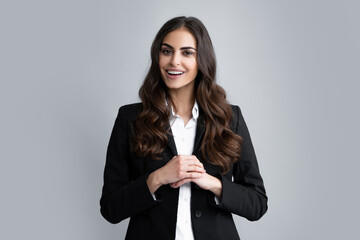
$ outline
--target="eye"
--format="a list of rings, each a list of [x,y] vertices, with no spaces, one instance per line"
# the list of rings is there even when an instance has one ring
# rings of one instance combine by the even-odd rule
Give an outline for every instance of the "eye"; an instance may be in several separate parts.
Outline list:
[[[194,52],[190,51],[186,50],[188,51],[184,51],[183,54],[183,55],[188,56],[190,56],[194,54]]]
[[[169,49],[162,49],[161,52],[165,55],[170,55],[172,51]]]

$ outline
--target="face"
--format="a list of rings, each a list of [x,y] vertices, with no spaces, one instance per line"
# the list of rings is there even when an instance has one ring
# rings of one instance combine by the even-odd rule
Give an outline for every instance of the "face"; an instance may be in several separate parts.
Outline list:
[[[169,91],[175,91],[184,90],[193,91],[195,81],[194,81],[198,71],[197,61],[196,40],[192,34],[188,30],[184,28],[180,28],[169,33],[164,38],[161,46],[161,50],[159,56],[159,65],[161,73],[162,79],[168,88]]]

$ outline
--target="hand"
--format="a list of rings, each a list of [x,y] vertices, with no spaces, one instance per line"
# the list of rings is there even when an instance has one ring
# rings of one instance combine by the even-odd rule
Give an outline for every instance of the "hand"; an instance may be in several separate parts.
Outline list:
[[[166,165],[159,169],[163,180],[162,182],[163,186],[165,184],[173,183],[185,178],[194,178],[194,179],[202,177],[203,173],[206,173],[202,163],[193,155],[178,155],[168,162]]]
[[[150,192],[153,193],[162,185],[174,183],[187,178],[193,179],[197,179],[202,177],[205,172],[203,165],[194,155],[178,155],[171,159],[166,165],[150,174],[147,180],[147,182]]]
[[[217,178],[210,175],[206,173],[204,173],[202,177],[198,178],[185,178],[178,181],[174,183],[171,183],[170,186],[174,188],[180,187],[182,185],[188,182],[193,182],[203,189],[208,190],[214,193],[215,195],[216,196],[221,199],[222,185],[221,181]]]

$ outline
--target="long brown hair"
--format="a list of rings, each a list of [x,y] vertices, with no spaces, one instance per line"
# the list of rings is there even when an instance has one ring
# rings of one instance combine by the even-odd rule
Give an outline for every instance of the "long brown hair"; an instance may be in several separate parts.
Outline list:
[[[171,19],[164,24],[157,34],[152,44],[151,51],[151,58],[152,62],[147,75],[139,91],[139,95],[142,102],[142,109],[133,126],[134,135],[133,136],[132,152],[139,156],[149,156],[155,159],[159,159],[159,154],[165,149],[168,140],[166,135],[169,131],[169,119],[171,111],[171,107],[165,103],[166,99],[169,98],[166,86],[162,80],[159,65],[159,55],[163,39],[169,33],[179,28],[183,27],[190,31],[195,38],[197,43],[197,55],[198,73],[195,80],[195,96],[199,106],[204,116],[205,128],[206,128],[203,140],[200,148],[203,158],[209,163],[217,165],[222,169],[223,173],[228,172],[231,164],[235,162],[240,155],[242,138],[231,131],[230,127],[232,116],[232,111],[231,107],[227,101],[224,89],[217,84],[215,79],[216,75],[216,61],[213,46],[207,30],[201,21],[193,17],[182,17],[184,16]]]

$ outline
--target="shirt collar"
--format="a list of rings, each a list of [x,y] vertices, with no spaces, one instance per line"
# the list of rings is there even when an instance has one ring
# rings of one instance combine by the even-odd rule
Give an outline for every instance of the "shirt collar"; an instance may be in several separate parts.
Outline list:
[[[195,100],[194,105],[192,109],[192,119],[193,117],[196,121],[199,116],[199,107],[197,102],[195,98]],[[176,117],[179,115],[175,114],[175,113],[172,106],[171,107],[171,115],[172,117]],[[168,102],[166,99],[166,104],[168,104]]]
[[[197,102],[195,99],[194,105],[192,111],[192,115],[195,120],[199,117],[199,107]]]

